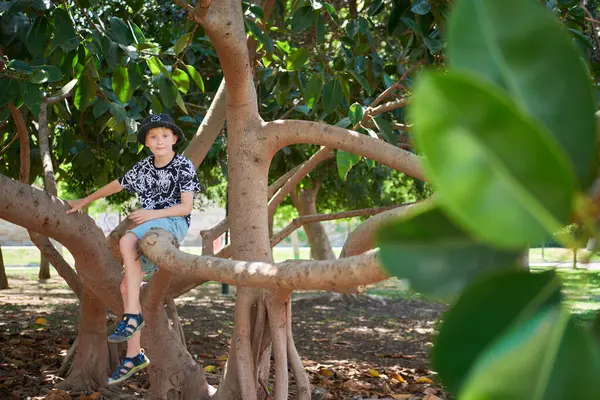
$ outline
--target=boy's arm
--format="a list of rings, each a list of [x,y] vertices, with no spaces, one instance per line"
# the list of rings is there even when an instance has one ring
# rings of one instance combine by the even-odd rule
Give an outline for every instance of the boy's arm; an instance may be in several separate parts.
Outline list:
[[[111,182],[88,196],[82,199],[74,200],[67,200],[67,202],[72,208],[66,212],[68,213],[72,213],[86,206],[94,201],[111,195],[120,192],[123,188],[117,179]]]
[[[160,218],[180,216],[186,216],[191,213],[193,206],[194,192],[181,192],[181,203],[168,208],[157,210],[136,210],[127,217],[138,225],[147,221]]]

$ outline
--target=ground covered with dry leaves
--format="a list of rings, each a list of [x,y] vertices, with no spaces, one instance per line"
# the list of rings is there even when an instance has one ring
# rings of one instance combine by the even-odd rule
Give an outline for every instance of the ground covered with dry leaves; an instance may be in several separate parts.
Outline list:
[[[372,297],[360,296],[352,301],[324,293],[299,293],[294,296],[293,319],[296,344],[313,386],[313,399],[447,399],[429,368],[427,358],[437,321],[444,309],[442,305],[423,301],[402,290],[400,281],[388,281],[370,289],[381,296]],[[33,398],[54,400],[116,398],[146,398],[149,390],[145,371],[124,384],[117,395],[103,396],[99,393],[67,393],[51,389],[61,379],[54,376],[76,335],[77,299],[57,277],[44,284],[39,284],[32,273],[9,272],[10,290],[0,291],[0,398],[11,400]],[[234,296],[221,296],[219,284],[209,284],[195,289],[177,300],[189,350],[205,370],[210,384],[217,386],[226,361],[233,324]],[[290,399],[295,398],[295,389],[291,375]]]

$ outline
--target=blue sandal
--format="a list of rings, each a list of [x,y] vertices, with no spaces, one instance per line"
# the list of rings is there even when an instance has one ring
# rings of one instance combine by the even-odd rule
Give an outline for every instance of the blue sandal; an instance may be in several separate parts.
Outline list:
[[[136,314],[123,314],[123,318],[121,320],[113,333],[108,337],[108,341],[114,343],[123,342],[128,340],[140,330],[144,325],[144,320],[141,313]],[[130,324],[130,320],[135,321],[136,325]]]
[[[139,354],[134,357],[125,357],[119,367],[108,380],[108,384],[114,384],[119,383],[124,381],[130,377],[136,372],[147,367],[150,363],[150,360],[146,357],[143,349],[141,349]],[[125,365],[129,363],[132,365]]]

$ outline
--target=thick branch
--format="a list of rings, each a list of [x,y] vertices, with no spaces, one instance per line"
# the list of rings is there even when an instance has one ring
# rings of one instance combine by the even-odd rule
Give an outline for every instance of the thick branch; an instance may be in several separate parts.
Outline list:
[[[55,268],[57,272],[65,281],[79,299],[83,289],[83,285],[78,275],[64,259],[62,255],[57,251],[48,238],[44,236],[31,231],[29,231],[31,240],[41,252]]]
[[[270,200],[275,194],[285,183],[289,181],[289,180],[299,169],[304,164],[300,164],[295,167],[278,178],[273,184],[269,186],[268,191],[268,196]]]
[[[307,143],[321,144],[328,147],[341,149],[348,152],[371,159],[418,179],[425,180],[421,167],[419,157],[407,151],[398,148],[381,140],[346,129],[326,124],[307,121],[293,120],[266,122],[263,127],[263,132],[271,142],[271,156],[281,148],[292,144]]]
[[[91,288],[97,296],[108,302],[106,305],[118,314],[122,312],[122,303],[116,295],[119,291],[118,287],[121,280],[120,268],[108,250],[103,232],[90,217],[82,213],[67,214],[68,205],[63,201],[29,185],[20,183],[0,174],[0,218],[23,227],[28,230],[50,237],[60,242],[67,247],[76,260],[77,271],[84,281],[95,282]],[[108,297],[107,293],[116,294]]]
[[[29,183],[30,169],[29,135],[26,126],[23,116],[17,108],[12,103],[8,103],[17,131],[19,135],[21,151],[20,152],[20,167],[19,180],[25,183]]]
[[[196,168],[200,166],[223,128],[226,118],[226,107],[227,95],[223,79],[206,114],[193,139],[185,150],[184,155],[190,159]]]
[[[340,258],[358,255],[374,248],[375,246],[374,238],[375,234],[384,223],[407,213],[415,205],[422,202],[418,202],[416,203],[406,204],[401,206],[378,214],[368,219],[362,223],[353,231],[349,234],[347,239],[340,254]]]
[[[200,2],[193,13],[193,18],[204,27],[218,55],[227,86],[228,103],[234,107],[243,106],[249,114],[253,114],[254,118],[258,118],[258,104],[252,76],[252,66],[250,62],[241,6],[241,2],[234,0],[213,1],[208,8],[202,7]]]
[[[48,193],[53,196],[57,196],[57,190],[54,170],[51,157],[49,141],[48,112],[48,105],[46,102],[42,102],[38,118],[39,132],[39,141],[40,155],[44,173],[44,178],[45,188]]]
[[[288,236],[295,230],[305,224],[348,218],[370,216],[403,206],[393,205],[393,206],[363,209],[326,214],[307,215],[296,218],[282,230],[276,234],[271,239],[271,246],[275,246]]]
[[[326,160],[334,157],[334,154],[330,148],[324,147],[311,156],[311,158],[301,165],[294,175],[283,185],[271,199],[268,204],[268,209],[269,215],[272,215],[287,195],[294,190],[300,181],[322,162]]]
[[[214,257],[193,255],[182,252],[173,245],[171,234],[161,229],[155,229],[148,233],[140,242],[141,249],[153,262],[165,269],[191,278],[222,282],[238,286],[276,289],[281,290],[322,290],[335,291],[350,287],[378,282],[388,278],[387,274],[380,268],[376,252],[372,251],[359,256],[347,258],[340,260],[285,262],[278,264],[263,262],[249,262],[223,259]]]

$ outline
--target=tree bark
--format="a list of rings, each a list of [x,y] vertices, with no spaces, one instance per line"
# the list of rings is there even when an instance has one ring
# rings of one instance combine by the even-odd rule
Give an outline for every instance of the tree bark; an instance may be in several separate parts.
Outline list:
[[[70,375],[58,387],[66,390],[79,391],[97,391],[106,386],[108,375],[113,366],[109,365],[109,352],[106,337],[106,319],[105,308],[101,299],[97,298],[89,289],[84,289],[80,299],[79,327],[77,348]]]
[[[50,267],[50,263],[43,253],[41,253],[40,258],[40,266],[38,276],[38,280],[41,282],[51,279]]]
[[[9,286],[5,269],[4,259],[3,258],[2,248],[0,245],[0,290],[9,289]]]
[[[336,258],[329,239],[321,222],[309,223],[303,226],[311,249],[311,258],[318,260],[332,260]],[[301,190],[298,194],[292,193],[292,200],[300,216],[314,215],[318,214],[316,207],[316,200],[319,189],[319,184],[310,189],[306,188]]]
[[[384,223],[407,213],[412,207],[419,203],[413,203],[411,204],[402,206],[383,212],[368,219],[362,223],[349,234],[340,254],[340,258],[349,257],[361,254],[375,247],[374,236],[375,234]]]

